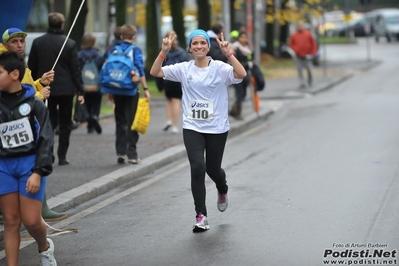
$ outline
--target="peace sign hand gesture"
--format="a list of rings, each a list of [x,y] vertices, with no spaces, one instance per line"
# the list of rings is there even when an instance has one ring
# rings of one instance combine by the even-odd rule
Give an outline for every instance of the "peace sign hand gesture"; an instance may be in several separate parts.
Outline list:
[[[177,37],[177,35],[173,32],[171,32],[168,37],[163,38],[162,43],[162,53],[163,51],[166,55],[168,53],[172,45],[172,44]]]
[[[229,42],[224,40],[224,36],[222,32],[221,35],[221,41],[216,35],[216,39],[218,43],[223,54],[227,55],[230,51],[229,44]]]

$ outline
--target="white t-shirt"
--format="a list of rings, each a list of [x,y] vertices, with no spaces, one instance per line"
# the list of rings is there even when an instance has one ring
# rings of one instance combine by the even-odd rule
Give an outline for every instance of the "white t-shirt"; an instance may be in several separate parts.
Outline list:
[[[209,66],[202,68],[197,67],[194,60],[161,67],[164,73],[164,79],[177,82],[181,82],[183,95],[182,96],[183,122],[183,128],[197,131],[203,133],[222,133],[227,132],[230,128],[228,116],[228,85],[240,83],[243,80],[234,78],[233,67],[221,61],[213,60],[209,57],[207,58],[211,60]]]

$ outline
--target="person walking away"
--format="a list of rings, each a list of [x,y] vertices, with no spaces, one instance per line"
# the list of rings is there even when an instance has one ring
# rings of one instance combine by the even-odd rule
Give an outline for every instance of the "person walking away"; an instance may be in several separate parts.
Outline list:
[[[116,126],[116,138],[115,145],[117,158],[117,162],[121,164],[125,163],[127,157],[128,163],[137,164],[140,162],[137,151],[137,143],[139,139],[138,132],[130,129],[133,122],[137,108],[139,96],[136,80],[139,76],[139,82],[142,84],[146,98],[150,102],[150,94],[148,90],[146,80],[143,63],[143,57],[141,49],[133,45],[136,37],[137,29],[131,25],[123,25],[121,28],[121,38],[122,42],[114,47],[114,49],[109,51],[108,58],[102,68],[100,75],[100,80],[111,78],[106,75],[113,71],[120,73],[120,69],[107,69],[107,63],[111,61],[112,56],[120,54],[127,56],[132,64],[128,71],[131,73],[124,73],[123,77],[128,76],[131,74],[129,88],[125,87],[114,87],[101,82],[101,92],[109,95],[110,101],[114,103],[114,115]],[[133,68],[137,70],[132,73]]]
[[[2,42],[0,45],[0,54],[9,51],[15,52],[24,57],[25,59],[25,54],[26,44],[25,40],[28,34],[17,28],[9,28],[3,33],[2,38]],[[54,79],[55,74],[53,70],[48,71],[43,74],[41,78],[34,80],[31,74],[31,70],[26,65],[25,73],[22,80],[22,84],[28,84],[34,87],[36,91],[36,96],[43,100],[48,99],[50,95],[50,87],[48,86]],[[43,219],[47,222],[52,222],[62,220],[67,218],[67,214],[62,212],[62,213],[55,212],[50,209],[47,204],[46,193],[43,202],[42,211],[42,215]],[[3,217],[0,209],[0,224],[3,223]]]
[[[222,52],[218,43],[216,39],[216,37],[220,39],[223,32],[224,26],[220,23],[215,23],[211,28],[211,30],[208,30],[207,33],[210,39],[210,49],[207,55],[211,57],[212,57],[213,60],[218,60],[222,61],[226,63],[228,62],[228,60],[224,54]]]
[[[297,29],[295,33],[290,36],[289,45],[295,53],[296,57],[295,60],[297,68],[300,84],[300,88],[304,89],[312,86],[312,61],[313,57],[317,55],[317,45],[315,40],[310,31],[305,28],[302,21],[297,21]],[[307,72],[308,76],[308,80],[306,83],[303,76],[303,68],[305,68]]]
[[[52,266],[57,265],[54,255],[54,242],[47,237],[47,230],[41,216],[41,211],[46,185],[46,177],[52,173],[52,156],[53,136],[48,111],[42,100],[35,96],[35,89],[29,84],[21,84],[26,69],[23,57],[14,52],[5,52],[0,55],[0,108],[1,112],[0,117],[0,138],[2,146],[0,150],[0,170],[2,181],[0,189],[0,207],[3,211],[4,221],[4,245],[7,266],[18,266],[20,242],[21,238],[20,233],[21,222],[25,226],[28,232],[36,242],[38,248],[41,265]]]
[[[84,103],[83,90],[83,84],[78,60],[76,42],[69,38],[66,42],[58,61],[54,69],[57,74],[54,78],[51,88],[51,95],[48,101],[48,107],[52,126],[54,131],[59,125],[59,140],[57,152],[58,160],[58,165],[68,165],[69,163],[66,157],[69,146],[72,127],[73,100],[76,94],[78,94],[77,100],[82,104]],[[33,77],[41,76],[47,69],[51,69],[64,43],[66,37],[64,34],[65,16],[61,13],[53,12],[48,15],[48,28],[47,33],[33,41],[28,61],[28,65],[32,72]]]
[[[96,37],[91,34],[85,34],[82,39],[81,49],[78,53],[79,63],[80,67],[82,70],[82,76],[84,84],[85,96],[85,103],[89,116],[87,120],[87,133],[89,134],[94,132],[94,129],[99,135],[103,132],[99,122],[99,118],[101,106],[102,96],[101,90],[99,84],[99,73],[104,62],[104,56],[100,53],[99,49],[95,47]]]
[[[167,121],[163,129],[166,131],[171,127],[172,133],[178,133],[179,131],[177,127],[180,115],[180,110],[182,94],[181,83],[162,79],[162,88],[165,92],[166,100],[166,109]],[[188,61],[188,57],[187,53],[184,49],[180,47],[177,40],[174,40],[171,46],[171,48],[166,59],[163,64],[164,66],[186,61]],[[171,34],[175,35],[174,31],[167,31],[165,38]]]
[[[253,65],[252,58],[253,50],[249,46],[247,32],[241,31],[238,35],[237,39],[232,45],[235,55],[237,59],[245,69],[248,73],[241,83],[234,84],[235,92],[235,102],[232,107],[229,113],[232,116],[237,120],[243,120],[242,113],[242,104],[247,94],[247,88],[249,84],[251,75],[250,69],[251,70]]]
[[[206,231],[210,228],[207,217],[205,177],[206,172],[216,185],[218,194],[217,199],[217,208],[222,212],[226,210],[228,205],[228,188],[225,171],[221,167],[225,145],[230,127],[228,117],[228,91],[227,87],[231,84],[241,82],[246,75],[246,71],[235,57],[229,48],[229,44],[222,35],[220,40],[216,38],[223,54],[228,58],[230,64],[219,61],[206,56],[210,48],[210,38],[204,30],[195,30],[188,36],[189,52],[193,54],[194,60],[166,66],[161,65],[166,58],[177,35],[172,35],[163,39],[161,51],[151,67],[150,74],[154,76],[177,82],[181,82],[183,94],[182,98],[183,118],[183,138],[191,170],[191,188],[194,200],[196,216],[196,222],[193,228],[193,233]]]

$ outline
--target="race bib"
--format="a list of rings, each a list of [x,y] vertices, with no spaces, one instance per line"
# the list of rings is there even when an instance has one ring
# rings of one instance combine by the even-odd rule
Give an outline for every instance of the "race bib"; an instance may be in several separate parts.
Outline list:
[[[9,122],[0,124],[0,130],[1,128],[0,136],[3,148],[13,148],[25,145],[34,141],[32,130],[28,118],[24,116],[24,118]]]
[[[200,120],[207,120],[212,118],[213,116],[213,103],[212,101],[202,100],[191,100],[190,102],[189,100],[190,108],[189,116],[191,119]]]

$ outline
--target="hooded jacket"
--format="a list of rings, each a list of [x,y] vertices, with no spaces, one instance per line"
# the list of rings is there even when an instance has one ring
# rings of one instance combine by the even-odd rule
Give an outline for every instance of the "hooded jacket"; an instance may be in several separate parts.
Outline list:
[[[42,101],[35,96],[35,91],[31,85],[22,84],[23,97],[20,97],[18,102],[11,106],[10,103],[5,101],[2,93],[0,93],[0,159],[11,157],[21,157],[31,155],[36,155],[35,165],[33,166],[32,171],[42,176],[47,176],[52,173],[52,159],[53,161],[52,151],[54,143],[52,130],[49,118],[48,110]],[[32,134],[32,138],[30,141],[30,131]],[[17,146],[13,147],[13,143],[17,143]]]
[[[43,87],[40,82],[41,80],[41,78],[37,79],[36,81],[32,78],[31,71],[27,66],[25,72],[23,79],[21,83],[24,84],[28,84],[33,86],[36,91],[36,96],[43,100],[44,100],[44,98],[42,94],[40,92],[43,88]],[[2,44],[4,43],[0,43],[0,54],[1,54],[8,51],[6,47]]]

